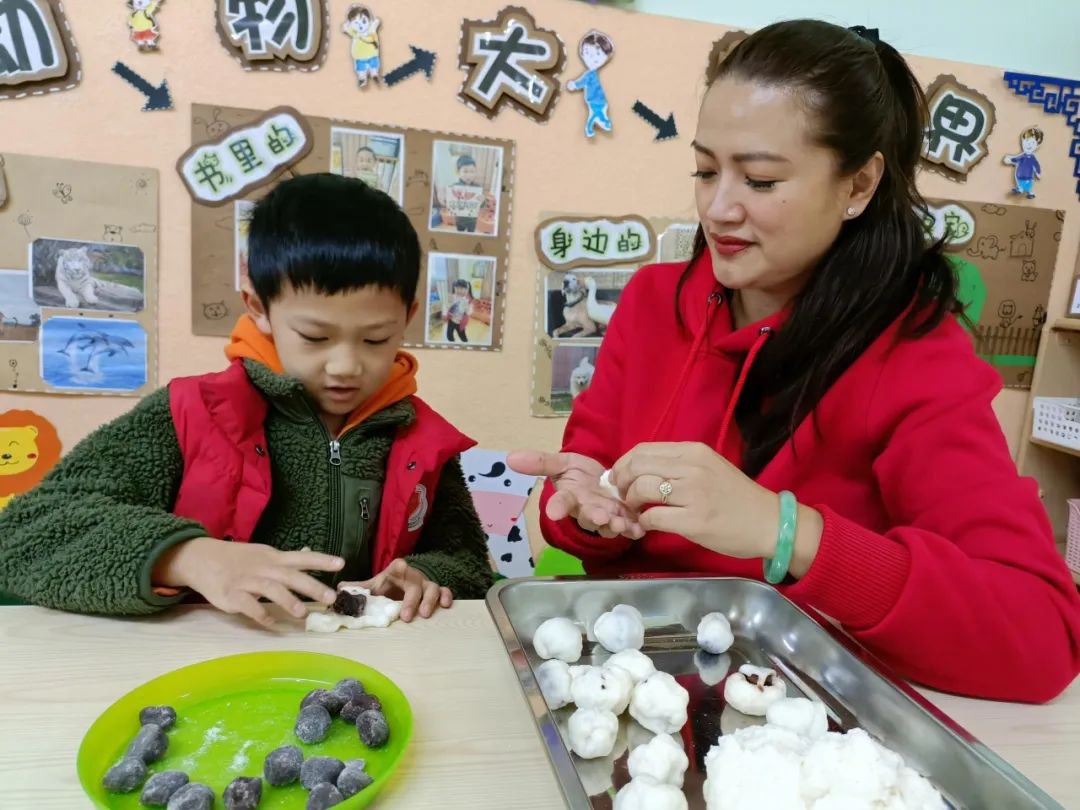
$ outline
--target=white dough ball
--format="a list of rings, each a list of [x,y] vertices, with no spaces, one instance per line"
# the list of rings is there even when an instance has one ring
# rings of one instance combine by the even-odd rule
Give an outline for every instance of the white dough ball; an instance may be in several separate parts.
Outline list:
[[[635,649],[627,649],[614,654],[604,663],[604,667],[618,667],[629,673],[635,685],[644,680],[657,670],[655,665],[650,657]]]
[[[537,629],[533,637],[533,645],[538,656],[545,659],[558,659],[568,663],[573,663],[579,660],[582,654],[583,640],[580,628],[569,619],[558,617],[545,620]]]
[[[746,664],[740,667],[739,671],[730,675],[725,684],[724,699],[731,707],[745,714],[753,716],[764,716],[769,705],[786,696],[786,684],[773,669]]]
[[[572,701],[571,687],[572,679],[569,665],[560,660],[553,659],[546,661],[538,667],[535,674],[537,681],[546,703],[552,711],[563,707]]]
[[[689,764],[688,758],[681,745],[669,734],[660,734],[644,745],[639,746],[630,753],[628,760],[628,769],[632,779],[636,779],[644,777],[680,788],[683,786],[684,776]]]
[[[610,498],[617,501],[621,501],[621,496],[618,489],[611,480],[611,470],[605,470],[599,480],[599,488]]]
[[[810,739],[818,739],[825,736],[828,731],[828,717],[824,704],[804,698],[781,698],[767,707],[765,716],[768,723],[776,727],[785,728]]]
[[[698,624],[697,633],[697,642],[703,650],[714,655],[724,654],[734,643],[734,638],[729,621],[723,613],[713,612],[704,616]]]
[[[669,674],[663,671],[656,671],[634,689],[629,707],[631,716],[643,726],[657,734],[675,734],[687,723],[687,709],[689,701],[689,693]]]
[[[608,756],[612,752],[618,734],[619,722],[615,714],[609,711],[579,708],[570,718],[568,725],[568,741],[571,751],[584,759],[591,759]]]
[[[633,607],[626,605],[618,605],[610,611],[603,614],[596,620],[593,630],[595,638],[608,652],[617,653],[627,649],[640,650],[644,643],[644,623],[640,613]]]
[[[657,782],[647,777],[631,779],[616,795],[613,806],[615,810],[687,810],[688,806],[687,800],[681,789],[671,785]]]
[[[593,667],[590,670],[573,679],[571,685],[572,700],[578,708],[600,709],[620,714],[627,709],[634,686],[631,676],[623,669],[616,667],[609,668]]]

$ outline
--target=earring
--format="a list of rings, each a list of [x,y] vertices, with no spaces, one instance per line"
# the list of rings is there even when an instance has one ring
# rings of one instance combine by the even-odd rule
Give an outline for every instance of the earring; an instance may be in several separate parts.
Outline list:
[[[858,213],[855,208],[851,207],[846,208],[846,213],[849,218],[854,218]]]

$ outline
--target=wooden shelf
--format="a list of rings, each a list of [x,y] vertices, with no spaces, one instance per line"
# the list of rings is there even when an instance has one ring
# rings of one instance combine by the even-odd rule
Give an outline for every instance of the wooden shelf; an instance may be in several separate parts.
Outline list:
[[[1033,444],[1042,447],[1060,452],[1064,454],[1080,458],[1080,450],[1075,449],[1070,447],[1039,439],[1033,437],[1028,440]]]
[[[1055,320],[1051,325],[1051,329],[1055,331],[1069,331],[1080,332],[1080,317],[1076,318],[1060,318]]]

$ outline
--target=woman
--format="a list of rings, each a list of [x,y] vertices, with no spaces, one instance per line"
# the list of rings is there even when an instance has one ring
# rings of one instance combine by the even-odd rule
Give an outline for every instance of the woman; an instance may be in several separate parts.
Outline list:
[[[522,473],[546,475],[542,524],[547,541],[581,558],[589,574],[664,573],[743,576],[774,581],[788,597],[828,615],[907,678],[944,690],[991,698],[1045,702],[1064,690],[1080,669],[1080,599],[1055,545],[1034,481],[1019,478],[991,405],[1001,386],[997,373],[975,356],[970,338],[956,319],[955,279],[939,245],[928,245],[916,208],[925,205],[914,186],[927,108],[919,85],[897,50],[820,21],[792,21],[764,28],[741,43],[724,59],[711,58],[695,139],[695,193],[700,225],[691,262],[643,267],[626,288],[605,338],[591,386],[576,400],[561,454],[517,453],[510,464]],[[608,466],[620,499],[612,498],[598,480]]]

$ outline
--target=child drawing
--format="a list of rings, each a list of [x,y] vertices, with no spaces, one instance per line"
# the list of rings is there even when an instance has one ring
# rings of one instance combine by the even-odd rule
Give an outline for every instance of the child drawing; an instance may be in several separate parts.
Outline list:
[[[1011,195],[1023,194],[1029,199],[1034,199],[1033,186],[1035,180],[1040,179],[1041,173],[1041,166],[1034,154],[1042,143],[1044,135],[1041,129],[1037,127],[1030,127],[1022,132],[1020,138],[1022,150],[1019,154],[1005,156],[1003,162],[1014,166],[1015,187],[1009,191]]]
[[[155,15],[164,0],[128,0],[127,4],[130,11],[127,23],[129,28],[131,40],[142,50],[152,50],[157,48],[160,33]]]
[[[349,10],[343,32],[352,39],[351,53],[355,72],[360,87],[365,87],[369,79],[380,80],[380,59],[378,31],[380,22],[366,6],[354,5]]]
[[[567,84],[567,89],[571,91],[583,90],[585,100],[589,113],[585,127],[585,135],[591,139],[595,134],[595,126],[599,126],[610,133],[612,126],[608,113],[608,101],[600,80],[598,72],[611,58],[613,53],[613,42],[607,35],[595,30],[590,32],[581,40],[579,54],[587,69],[585,73]]]
[[[455,342],[455,334],[464,344],[469,342],[465,331],[474,299],[471,286],[468,280],[459,278],[452,284],[452,299],[444,318],[447,323],[446,338],[448,342]]]

